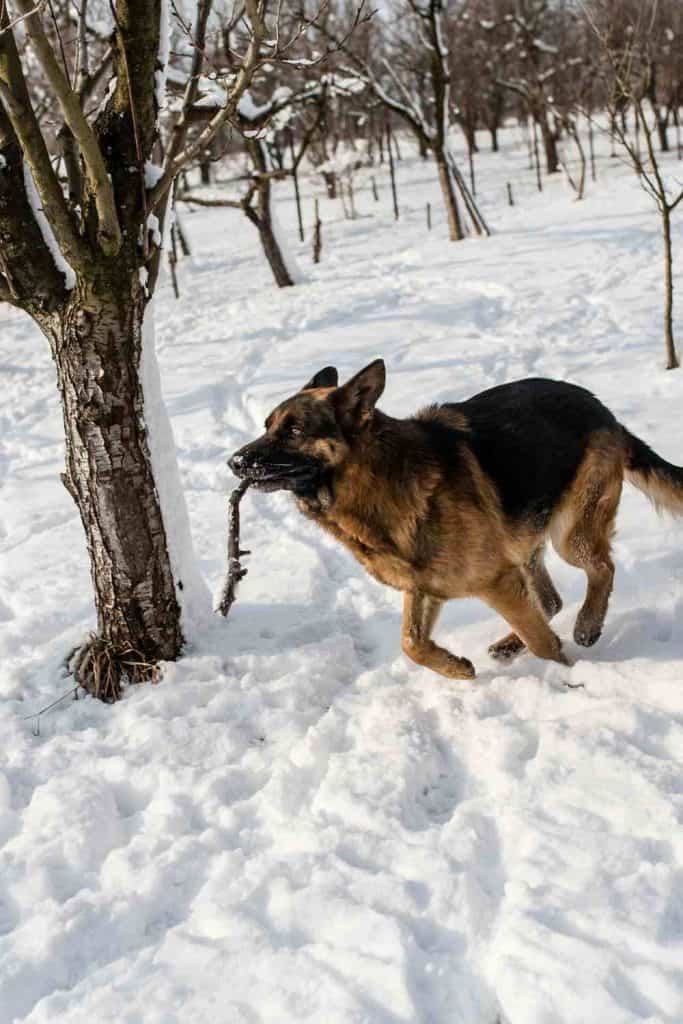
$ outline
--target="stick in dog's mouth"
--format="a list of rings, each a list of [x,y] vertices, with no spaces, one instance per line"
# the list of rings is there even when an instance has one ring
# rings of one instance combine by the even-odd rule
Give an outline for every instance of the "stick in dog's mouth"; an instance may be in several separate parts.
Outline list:
[[[240,549],[240,528],[239,505],[242,498],[253,482],[247,479],[241,481],[231,493],[228,501],[229,509],[227,555],[228,553],[228,570],[218,605],[218,609],[223,617],[227,616],[236,598],[237,586],[248,570],[241,565],[241,557],[251,553],[247,550]]]

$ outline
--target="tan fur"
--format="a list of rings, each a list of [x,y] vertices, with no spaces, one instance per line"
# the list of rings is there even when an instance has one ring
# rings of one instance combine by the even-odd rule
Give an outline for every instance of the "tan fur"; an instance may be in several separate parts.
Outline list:
[[[683,491],[675,486],[672,482],[655,474],[651,474],[647,477],[639,472],[626,468],[625,477],[630,483],[647,496],[654,506],[658,513],[669,512],[675,515],[683,515]]]
[[[334,477],[334,503],[320,511],[301,501],[302,510],[343,543],[376,579],[405,593],[402,649],[413,660],[449,677],[471,678],[474,670],[466,659],[455,657],[429,639],[442,601],[474,595],[492,606],[515,630],[491,649],[493,656],[511,657],[527,646],[535,655],[567,664],[560,642],[547,623],[562,605],[543,563],[543,548],[548,537],[563,558],[586,571],[588,578],[587,596],[577,621],[576,634],[584,642],[601,629],[614,574],[609,548],[623,478],[625,454],[620,436],[596,434],[590,443],[578,473],[546,529],[512,527],[503,516],[495,488],[483,472],[472,452],[465,449],[465,473],[446,487],[438,471],[429,466],[415,476],[412,488],[407,489],[374,470],[362,447],[345,460]],[[425,565],[415,558],[415,536],[429,508],[438,507],[439,538],[434,538],[434,550]],[[425,620],[424,607],[430,601],[434,613]]]
[[[588,590],[573,631],[576,642],[588,646],[600,636],[614,577],[611,542],[624,475],[664,506],[683,512],[683,488],[677,490],[665,477],[675,466],[646,474],[632,470],[634,438],[617,425],[590,434],[580,467],[543,526],[506,518],[495,483],[484,471],[468,441],[469,426],[463,413],[444,406],[426,409],[414,419],[395,420],[373,409],[383,383],[383,366],[376,362],[341,388],[308,388],[278,406],[266,421],[267,433],[250,446],[273,444],[321,463],[327,474],[310,496],[297,498],[300,509],[346,547],[374,578],[404,593],[401,647],[410,659],[450,678],[473,678],[473,664],[435,644],[431,635],[444,600],[476,596],[498,612],[513,630],[489,649],[494,658],[512,658],[526,647],[536,655],[567,665],[561,642],[548,623],[563,605],[544,564],[543,553],[549,539],[562,559],[586,572]],[[453,429],[454,469],[429,440],[444,425]]]

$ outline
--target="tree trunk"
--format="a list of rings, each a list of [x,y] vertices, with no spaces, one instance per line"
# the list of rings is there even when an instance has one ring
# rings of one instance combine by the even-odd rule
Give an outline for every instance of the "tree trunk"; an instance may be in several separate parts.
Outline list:
[[[668,135],[668,117],[662,118],[657,112],[656,117],[656,125],[659,138],[660,148],[662,152],[669,152],[670,150]]]
[[[464,120],[461,124],[468,149],[471,153],[477,153],[478,149],[476,141],[476,134],[475,125],[468,120]]]
[[[577,190],[577,199],[581,200],[584,196],[586,176],[586,159],[585,154],[581,140],[578,126],[574,126],[571,133],[574,139],[579,154],[580,166],[580,171],[579,184]]]
[[[269,207],[269,201],[265,203],[259,202],[259,213],[250,205],[244,206],[244,211],[247,217],[258,230],[260,242],[276,283],[280,287],[294,286],[294,282],[287,267],[273,228]]]
[[[546,161],[547,174],[555,173],[559,170],[560,162],[557,147],[557,140],[556,135],[548,122],[547,116],[544,112],[538,119],[538,121],[541,131]]]
[[[244,205],[244,211],[247,217],[257,228],[262,247],[278,287],[287,287],[295,285],[287,266],[274,229],[271,205],[271,180],[268,175],[270,169],[265,145],[261,139],[248,139],[247,148],[253,161],[256,173],[256,210],[249,202]]]
[[[491,152],[499,152],[498,134],[498,130],[496,126],[494,126],[489,128],[491,139]]]
[[[661,208],[665,256],[665,315],[664,320],[667,369],[679,368],[679,363],[676,351],[673,333],[673,284],[672,265],[671,222],[670,210],[665,206]]]
[[[273,229],[271,219],[259,219],[258,228],[260,241],[278,287],[294,286],[294,282],[285,264],[283,255]]]
[[[331,171],[323,171],[322,174],[325,184],[327,192],[327,197],[334,200],[337,196],[337,177],[335,172]]]
[[[437,168],[449,229],[449,237],[451,241],[462,240],[464,236],[459,209],[446,157],[444,153],[436,153]]]
[[[142,372],[144,296],[139,285],[114,291],[105,280],[87,286],[81,280],[64,308],[44,319],[40,325],[49,340],[57,368],[66,440],[66,471],[62,478],[79,510],[89,549],[100,640],[110,648],[114,656],[152,671],[155,661],[177,659],[183,643],[178,589],[183,590],[183,580],[174,578],[153,469],[145,412]],[[131,678],[148,678],[153,672],[127,672]],[[119,693],[99,693],[106,699],[114,699]]]

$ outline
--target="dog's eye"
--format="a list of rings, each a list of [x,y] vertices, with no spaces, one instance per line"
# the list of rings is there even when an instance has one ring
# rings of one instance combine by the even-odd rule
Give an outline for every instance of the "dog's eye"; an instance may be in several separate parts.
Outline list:
[[[303,428],[299,426],[295,425],[291,425],[288,430],[288,432],[291,436],[298,437],[303,436],[304,432]]]

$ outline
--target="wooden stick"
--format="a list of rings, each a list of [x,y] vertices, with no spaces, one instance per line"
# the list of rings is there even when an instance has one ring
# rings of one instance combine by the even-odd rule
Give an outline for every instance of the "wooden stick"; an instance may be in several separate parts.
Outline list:
[[[250,481],[242,481],[231,493],[229,498],[228,543],[227,549],[228,561],[228,571],[222,591],[218,609],[223,617],[227,616],[236,597],[237,586],[248,570],[241,565],[240,558],[251,553],[240,548],[239,543],[240,524],[239,511],[239,504],[244,494],[250,485]]]

